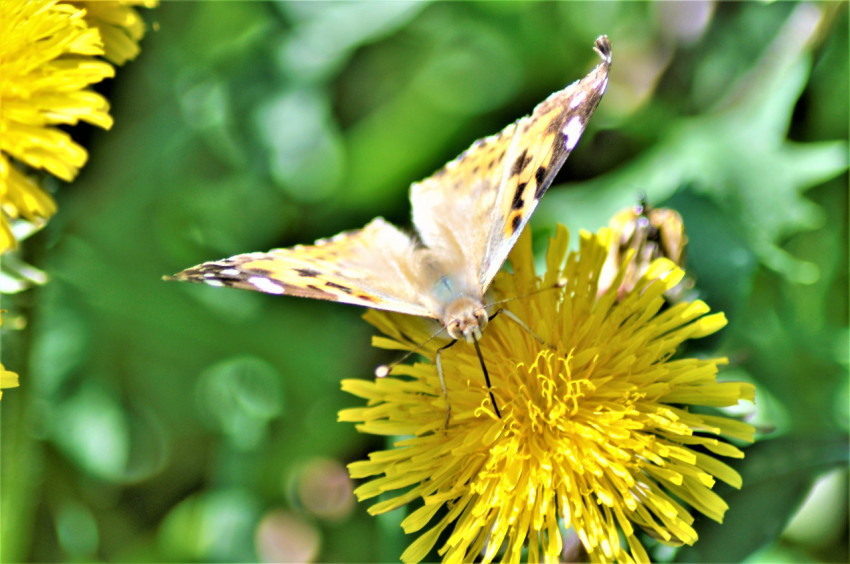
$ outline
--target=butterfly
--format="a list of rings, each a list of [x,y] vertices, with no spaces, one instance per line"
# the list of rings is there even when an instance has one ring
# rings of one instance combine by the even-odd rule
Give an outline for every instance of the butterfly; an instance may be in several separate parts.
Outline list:
[[[602,60],[586,77],[549,96],[528,115],[505,127],[500,133],[476,141],[469,148],[430,177],[411,186],[410,197],[416,236],[412,237],[381,218],[374,219],[362,229],[345,232],[310,245],[243,254],[194,266],[174,275],[172,279],[279,294],[340,302],[436,319],[454,342],[463,340],[477,344],[489,319],[484,296],[538,203],[581,136],[606,89],[612,57],[610,40],[600,35],[593,47]]]

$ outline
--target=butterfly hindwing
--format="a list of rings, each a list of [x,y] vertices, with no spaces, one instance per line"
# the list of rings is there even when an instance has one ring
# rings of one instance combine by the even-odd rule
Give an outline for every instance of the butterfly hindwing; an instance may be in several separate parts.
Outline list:
[[[421,293],[414,253],[415,245],[408,236],[381,218],[377,218],[362,229],[341,233],[333,238],[317,241],[315,245],[273,250],[265,253],[248,253],[217,261],[207,262],[175,274],[174,279],[250,290],[273,294],[298,296],[345,303],[427,317],[432,313],[418,299]]]

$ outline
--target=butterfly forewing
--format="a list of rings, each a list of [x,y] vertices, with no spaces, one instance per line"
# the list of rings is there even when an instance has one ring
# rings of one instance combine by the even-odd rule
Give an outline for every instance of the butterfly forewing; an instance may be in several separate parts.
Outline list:
[[[534,210],[578,141],[607,88],[609,69],[612,61],[610,41],[603,35],[596,40],[595,49],[603,60],[586,77],[551,95],[534,109],[531,115],[518,121],[499,186],[498,207],[494,209],[485,256],[478,272],[481,286],[486,288],[500,269]]]
[[[604,36],[597,40],[595,48],[603,60],[584,78],[553,94],[534,109],[533,113],[504,128],[500,133],[476,141],[463,153],[430,177],[411,186],[411,198],[414,223],[424,244],[447,255],[462,257],[464,274],[454,274],[483,293],[501,267],[539,201],[578,141],[607,87],[611,55],[610,41]]]
[[[317,241],[315,245],[302,245],[287,249],[277,249],[264,253],[248,253],[217,261],[207,262],[175,274],[175,279],[284,295],[288,295],[333,301],[422,316],[431,316],[430,311],[419,304],[418,296],[422,294],[419,275],[414,257],[415,244],[408,236],[381,218],[377,218],[362,229],[341,233],[333,238]]]

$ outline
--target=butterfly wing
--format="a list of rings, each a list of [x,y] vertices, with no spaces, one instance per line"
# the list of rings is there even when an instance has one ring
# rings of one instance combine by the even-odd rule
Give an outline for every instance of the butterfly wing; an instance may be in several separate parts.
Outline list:
[[[497,200],[498,204],[488,243],[488,251],[479,274],[482,286],[487,287],[500,269],[534,210],[578,141],[607,88],[609,71],[612,60],[611,45],[606,35],[596,39],[594,48],[603,60],[586,77],[553,94],[535,108],[531,116],[520,120],[504,174]]]
[[[469,295],[481,294],[482,298],[484,289],[478,279],[478,269],[485,257],[487,240],[499,192],[499,186],[510,143],[516,128],[516,123],[508,125],[501,133],[478,140],[465,152],[427,179],[412,185],[410,194],[413,222],[423,243],[435,257],[440,257],[443,271],[451,272],[456,278],[455,282]]]
[[[430,310],[420,303],[421,290],[419,286],[421,276],[414,258],[416,245],[408,236],[381,218],[377,218],[362,229],[341,233],[333,238],[321,240],[312,245],[237,255],[223,260],[204,263],[175,274],[172,279],[257,291],[266,293],[297,296],[345,303],[427,317],[433,316]]]
[[[536,206],[579,139],[606,89],[611,61],[611,44],[605,35],[596,40],[595,49],[603,60],[586,77],[553,94],[534,109],[533,113],[508,126],[499,134],[476,141],[470,148],[431,177],[412,186],[411,195],[414,222],[425,245],[450,256],[459,256],[466,267],[469,284],[485,290],[500,269]]]
[[[609,40],[603,36],[596,40],[596,49],[604,61],[583,79],[554,94],[535,108],[533,114],[507,126],[501,133],[477,141],[469,149],[431,177],[411,187],[413,221],[426,248],[420,248],[415,241],[379,217],[361,230],[343,233],[313,245],[238,255],[227,259],[204,263],[176,274],[173,279],[340,302],[440,319],[445,302],[457,296],[481,296],[497,273],[536,206],[578,140],[606,88],[611,56]],[[442,283],[450,296],[432,296],[436,282]]]

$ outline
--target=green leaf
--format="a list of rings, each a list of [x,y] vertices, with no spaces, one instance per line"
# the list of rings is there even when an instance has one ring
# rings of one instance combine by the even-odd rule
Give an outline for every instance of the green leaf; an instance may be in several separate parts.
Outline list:
[[[847,436],[788,436],[760,442],[745,450],[745,458],[732,464],[743,477],[743,486],[740,491],[724,485],[718,485],[715,489],[730,506],[721,525],[701,516],[696,516],[695,527],[700,538],[694,546],[682,548],[675,559],[679,562],[740,562],[750,554],[777,538],[801,504],[817,477],[830,469],[846,465],[850,458]]]

